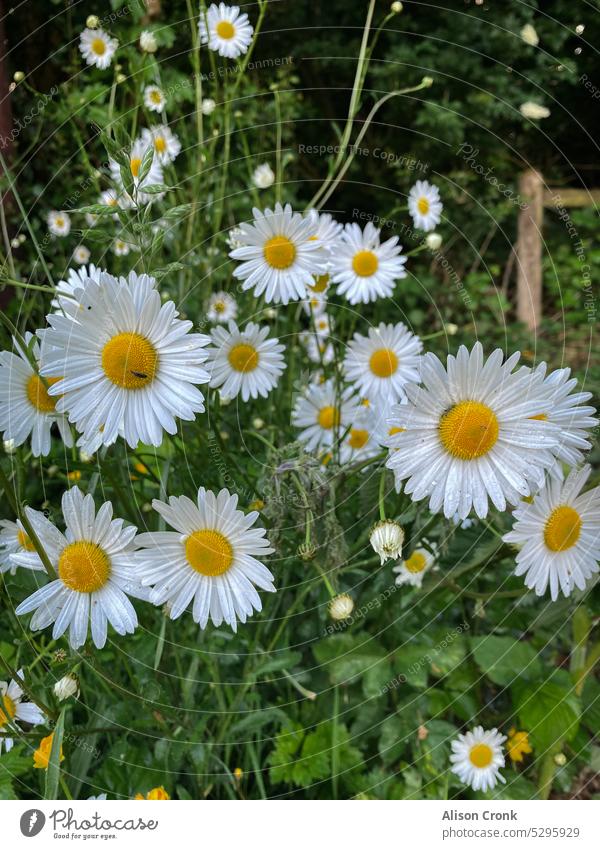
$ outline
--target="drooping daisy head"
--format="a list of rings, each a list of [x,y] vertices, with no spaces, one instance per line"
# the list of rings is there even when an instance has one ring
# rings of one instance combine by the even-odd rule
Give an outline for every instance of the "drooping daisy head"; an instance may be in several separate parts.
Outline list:
[[[371,531],[369,540],[373,549],[380,557],[380,562],[382,566],[389,559],[397,560],[401,556],[405,535],[403,528],[395,521],[391,519],[383,519],[376,524]]]
[[[234,271],[234,276],[244,281],[242,287],[244,291],[252,289],[257,297],[263,294],[267,303],[288,303],[305,297],[307,287],[313,283],[313,275],[324,272],[325,254],[321,241],[310,238],[312,234],[311,222],[293,211],[289,203],[284,207],[277,203],[275,209],[253,210],[253,223],[242,223],[236,236],[241,246],[229,252],[231,257],[242,262]]]
[[[449,758],[452,764],[451,771],[456,774],[463,783],[469,785],[473,790],[484,792],[493,788],[498,781],[505,783],[505,779],[500,772],[500,768],[504,767],[505,759],[502,750],[502,745],[507,738],[495,728],[486,732],[480,725],[469,731],[460,735],[451,743],[452,753]]]
[[[418,180],[411,189],[408,196],[408,205],[409,211],[413,219],[414,226],[427,232],[434,230],[441,220],[441,214],[443,207],[439,194],[438,188],[425,181]]]
[[[168,604],[170,619],[176,619],[192,604],[193,620],[205,629],[209,617],[217,628],[223,621],[236,631],[238,621],[245,623],[247,617],[262,609],[262,603],[256,587],[268,592],[275,592],[272,574],[261,561],[263,557],[273,552],[263,528],[252,528],[259,515],[256,511],[245,514],[237,508],[238,497],[223,488],[217,495],[200,487],[196,504],[185,496],[171,496],[167,503],[154,499],[153,507],[174,531],[144,533],[137,537],[137,543],[145,549],[139,553],[139,569],[144,585],[152,587],[150,601],[157,605]]]
[[[585,590],[586,581],[599,571],[600,551],[600,487],[581,493],[590,473],[590,465],[579,470],[572,470],[565,482],[551,477],[530,503],[523,502],[514,513],[513,529],[503,537],[504,541],[520,547],[516,557],[516,576],[525,575],[525,584],[541,597],[549,588],[553,602],[561,591],[566,598],[576,588]]]
[[[143,97],[144,104],[148,110],[152,112],[161,113],[164,111],[166,104],[166,99],[165,95],[160,87],[156,85],[149,85],[145,87]]]
[[[42,378],[32,365],[28,357],[17,341],[13,340],[14,352],[4,351],[0,352],[0,429],[3,433],[4,440],[13,440],[16,446],[22,445],[31,435],[31,449],[34,457],[45,456],[51,451],[51,429],[53,424],[57,424],[64,444],[69,447],[73,444],[71,432],[65,415],[56,409],[57,399],[49,394],[52,386],[56,380]],[[40,346],[37,341],[31,345],[33,338],[31,334],[27,332],[25,339],[39,370],[41,366]]]
[[[215,327],[211,332],[212,346],[207,349],[208,357],[206,367],[210,376],[210,387],[220,388],[222,393],[229,398],[240,396],[245,403],[250,398],[266,397],[276,385],[285,367],[283,356],[284,346],[275,338],[269,338],[269,328],[260,326],[250,321],[242,331],[238,327],[232,319],[227,328]]]
[[[378,327],[370,327],[367,337],[357,333],[349,344],[344,363],[344,373],[348,382],[353,383],[358,393],[370,399],[382,398],[388,401],[398,401],[404,397],[404,385],[409,382],[416,383],[419,379],[419,367],[422,342],[417,336],[410,332],[404,324],[386,324],[382,322]]]
[[[223,290],[212,294],[208,302],[207,309],[207,317],[210,322],[226,324],[231,320],[236,318],[238,309],[237,304],[234,298]]]
[[[111,176],[119,190],[118,199],[119,207],[128,208],[149,203],[162,197],[161,193],[156,194],[144,192],[144,187],[163,183],[163,171],[158,155],[154,155],[148,172],[144,174],[142,170],[144,155],[148,149],[148,145],[139,137],[133,143],[127,154],[128,164],[133,186],[131,195],[124,184],[120,166],[115,160],[109,159],[109,165]]]
[[[119,45],[118,40],[109,36],[104,30],[97,28],[86,28],[80,35],[79,49],[87,64],[102,69],[108,68]]]
[[[69,235],[71,228],[71,220],[69,215],[63,211],[51,210],[47,216],[47,222],[48,228],[51,234],[60,237],[65,237]]]
[[[12,680],[10,681],[0,681],[0,731],[5,733],[11,731],[10,724],[24,723],[30,725],[39,725],[45,722],[44,714],[36,704],[25,700],[24,693],[18,681]],[[4,746],[6,753],[12,749],[14,742],[13,738],[0,736],[0,755]],[[23,680],[23,669],[19,669],[17,673],[18,679]]]
[[[18,553],[25,552],[30,552],[35,553],[35,548],[31,540],[27,534],[20,520],[17,519],[16,523],[10,520],[0,520],[0,573],[9,572],[14,575],[18,565],[12,561],[11,556]],[[43,565],[38,556],[35,561],[32,557],[29,568],[35,570],[43,570]]]
[[[177,135],[173,133],[167,125],[159,124],[149,128],[142,129],[141,140],[145,146],[153,146],[155,153],[161,165],[167,165],[173,162],[181,151],[181,144]]]
[[[363,232],[357,223],[347,224],[343,231],[335,249],[330,256],[332,282],[337,283],[337,292],[345,297],[351,304],[368,303],[393,294],[395,281],[406,276],[405,265],[406,257],[400,256],[402,248],[398,243],[398,237],[393,237],[381,244],[381,231],[368,221]]]
[[[240,12],[239,6],[228,6],[224,3],[216,4],[212,3],[204,14],[201,10],[199,25],[199,33],[202,44],[208,44],[209,49],[226,58],[235,58],[246,53],[252,40],[253,28],[249,22],[248,15]]]
[[[406,584],[415,587],[421,587],[423,579],[425,575],[433,565],[435,558],[431,551],[421,547],[414,549],[410,556],[402,561],[392,569],[396,576],[395,582],[397,586],[401,586]]]
[[[308,451],[313,451],[337,444],[356,416],[358,403],[351,387],[339,387],[332,379],[319,384],[314,383],[309,386],[304,394],[298,397],[292,415],[292,425],[302,429],[298,436],[299,440],[305,444]]]
[[[71,648],[78,649],[85,643],[90,629],[93,642],[100,649],[106,644],[108,622],[120,636],[134,632],[138,618],[128,596],[143,598],[147,596],[136,577],[133,543],[137,529],[133,526],[123,528],[123,519],[113,519],[113,506],[106,501],[96,513],[92,495],[83,495],[77,486],[62,494],[62,510],[67,530],[63,535],[43,514],[26,507],[27,516],[57,573],[57,578],[39,589],[17,607],[17,616],[35,611],[30,623],[32,631],[44,629],[54,622],[53,639],[57,639],[68,630]],[[29,566],[34,556],[30,551],[12,556],[17,565]]]
[[[141,441],[147,444],[161,445],[164,430],[172,434],[177,430],[176,417],[189,421],[204,410],[204,397],[196,385],[208,382],[209,376],[203,366],[207,356],[204,348],[210,340],[207,336],[191,333],[192,322],[180,320],[173,301],[162,302],[153,278],[131,272],[128,279],[103,275],[100,283],[89,280],[82,295],[81,308],[75,320],[59,314],[48,315],[49,328],[43,336],[48,350],[41,372],[48,378],[60,378],[50,389],[51,395],[61,395],[57,402],[57,412],[68,412],[69,418],[83,435],[77,444],[91,454],[102,444],[110,445],[121,435],[132,448]]]
[[[513,371],[520,355],[515,353],[504,362],[502,350],[496,350],[484,363],[483,348],[478,341],[470,352],[462,345],[456,356],[448,356],[446,369],[434,354],[428,352],[421,360],[420,367],[422,386],[411,383],[404,387],[409,403],[394,406],[387,424],[396,430],[390,441],[390,454],[385,464],[394,471],[397,485],[407,479],[404,490],[415,502],[428,496],[431,512],[443,511],[447,519],[457,513],[461,520],[467,517],[473,507],[480,519],[487,515],[489,499],[499,510],[505,510],[507,501],[517,505],[523,496],[529,495],[532,480],[538,487],[542,483],[545,471],[553,462],[552,450],[556,445],[559,431],[555,424],[531,417],[548,410],[547,394],[543,390],[541,376],[526,370]]]
[[[255,186],[260,189],[266,189],[273,185],[275,179],[275,175],[271,167],[268,163],[262,163],[255,168],[252,175],[252,180]]]

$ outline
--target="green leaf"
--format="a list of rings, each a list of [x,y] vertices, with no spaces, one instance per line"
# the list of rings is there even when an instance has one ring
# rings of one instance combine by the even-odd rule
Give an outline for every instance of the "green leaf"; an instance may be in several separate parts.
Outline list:
[[[150,194],[155,194],[164,193],[170,191],[169,187],[163,184],[151,184],[147,185],[139,186],[139,190],[145,193]]]
[[[138,185],[141,185],[149,173],[154,159],[154,148],[151,144],[144,153],[143,155],[138,174]]]
[[[521,727],[530,733],[532,745],[537,757],[541,757],[549,750],[562,742],[571,740],[578,730],[581,712],[580,700],[575,694],[570,676],[563,670],[556,670],[550,678],[542,683],[533,683],[520,682],[513,688],[516,709],[519,717]]]
[[[348,633],[334,635],[320,642],[314,647],[313,652],[318,662],[326,667],[332,684],[352,684],[375,665],[384,661],[387,653],[380,645],[366,635],[357,638]]]
[[[60,756],[64,731],[64,721],[66,708],[63,708],[56,723],[53,733],[52,745],[46,775],[44,799],[58,799],[58,789],[60,774]]]
[[[502,686],[507,686],[520,676],[529,679],[539,678],[541,671],[541,665],[535,649],[528,642],[518,641],[511,637],[490,635],[472,638],[471,645],[475,660],[481,671],[489,677],[491,681]]]

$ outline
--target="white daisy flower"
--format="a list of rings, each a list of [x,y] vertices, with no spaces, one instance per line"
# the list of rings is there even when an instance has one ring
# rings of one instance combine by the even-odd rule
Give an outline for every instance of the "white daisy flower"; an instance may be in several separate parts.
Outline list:
[[[443,205],[440,199],[438,188],[426,181],[420,181],[419,179],[411,189],[408,196],[408,205],[409,211],[413,219],[414,226],[427,232],[434,230],[441,220],[441,216]]]
[[[552,450],[556,447],[559,431],[557,425],[530,418],[548,410],[548,400],[540,376],[523,369],[512,373],[520,355],[516,352],[504,363],[502,351],[498,349],[484,362],[482,346],[478,341],[470,352],[462,345],[456,357],[448,356],[447,369],[432,352],[422,356],[420,369],[423,388],[412,383],[405,386],[408,404],[394,406],[388,425],[400,429],[390,440],[391,451],[385,464],[394,471],[397,487],[408,478],[403,490],[416,502],[428,496],[431,512],[443,511],[447,519],[457,512],[461,519],[466,518],[473,507],[480,519],[488,513],[488,499],[500,510],[505,510],[507,501],[515,505],[531,492],[530,481],[541,487],[545,471],[553,462]]]
[[[397,565],[393,567],[393,571],[396,575],[395,583],[398,587],[407,584],[414,587],[421,587],[423,579],[426,573],[433,565],[435,558],[431,552],[424,548],[416,548],[407,559],[403,560]]]
[[[227,323],[231,320],[236,318],[238,309],[237,304],[234,298],[223,290],[212,294],[208,302],[207,309],[207,317],[210,322],[215,323]]]
[[[335,358],[335,351],[333,345],[327,338],[323,338],[310,331],[306,330],[299,333],[299,340],[301,344],[305,349],[307,356],[311,363],[320,364],[324,366],[329,365]]]
[[[103,275],[102,282],[88,281],[81,303],[83,307],[75,321],[59,314],[48,315],[49,328],[43,338],[49,349],[41,372],[46,376],[60,379],[50,389],[51,394],[61,396],[57,402],[58,412],[66,412],[83,436],[77,444],[92,455],[101,444],[110,445],[121,435],[132,448],[140,442],[157,446],[161,444],[164,430],[171,434],[177,431],[176,417],[192,422],[196,413],[204,411],[204,396],[195,385],[208,382],[209,377],[202,365],[207,357],[204,347],[211,340],[205,335],[190,333],[192,322],[178,319],[175,304],[171,301],[162,302],[153,278],[131,274],[128,280]]]
[[[112,245],[112,249],[115,256],[119,256],[123,257],[129,255],[131,249],[129,243],[120,238],[116,238]]]
[[[211,98],[206,98],[202,100],[201,106],[201,110],[204,115],[207,116],[211,115],[214,111],[217,105],[215,100]]]
[[[303,310],[308,316],[312,315],[317,316],[323,314],[327,307],[328,301],[327,295],[320,292],[315,291],[312,289],[307,293],[308,297],[302,301]]]
[[[313,323],[314,331],[319,338],[322,339],[329,337],[334,326],[334,320],[324,311],[313,316]]]
[[[175,531],[152,532],[139,535],[136,542],[145,549],[138,553],[138,568],[144,585],[152,587],[150,601],[157,605],[168,604],[170,619],[177,619],[193,601],[192,613],[194,621],[205,629],[209,617],[217,628],[223,621],[236,631],[238,620],[244,624],[249,615],[262,609],[262,603],[255,586],[267,592],[275,592],[272,574],[259,559],[273,552],[263,528],[251,528],[260,514],[255,511],[245,514],[237,508],[238,497],[224,488],[217,494],[200,487],[196,504],[186,496],[170,497],[168,504],[155,499],[152,506]]]
[[[404,324],[385,324],[381,322],[378,327],[371,327],[367,337],[357,333],[349,344],[347,353],[344,360],[344,373],[348,382],[353,383],[359,394],[370,399],[384,398],[388,401],[399,400],[404,397],[404,386],[409,382],[415,383],[419,381],[419,373],[420,353],[423,347],[420,339],[408,330]]]
[[[405,535],[403,528],[396,521],[389,519],[384,519],[375,524],[371,532],[369,540],[373,550],[380,556],[380,564],[383,566],[388,559],[392,559],[396,560],[401,556]]]
[[[118,40],[109,36],[104,30],[97,28],[86,28],[80,35],[79,49],[87,64],[102,69],[108,68],[119,45]]]
[[[373,407],[369,405],[360,405],[350,428],[343,440],[340,452],[341,463],[350,463],[376,456],[382,452],[381,447],[377,440],[376,413]]]
[[[512,530],[503,537],[503,541],[521,546],[516,558],[517,567],[514,575],[525,575],[525,584],[540,596],[544,594],[549,586],[552,600],[556,600],[560,590],[567,598],[576,587],[584,591],[587,580],[599,571],[600,549],[600,487],[581,494],[582,489],[589,477],[591,469],[587,464],[582,470],[572,470],[564,483],[556,479],[549,479],[544,487],[533,499],[532,503],[522,503],[513,514],[515,520]]]
[[[267,303],[273,302],[285,304],[306,297],[306,287],[313,283],[312,274],[321,274],[324,269],[325,253],[320,241],[309,239],[312,234],[311,222],[293,211],[289,203],[284,207],[277,203],[274,211],[253,209],[254,220],[252,224],[244,223],[240,225],[238,238],[242,246],[231,251],[229,256],[243,261],[234,271],[234,276],[244,281],[241,288],[245,291],[253,288],[256,298],[263,294]]]
[[[208,44],[209,49],[226,58],[235,58],[247,52],[249,46],[252,40],[253,28],[249,21],[247,13],[240,14],[240,6],[228,6],[223,3],[216,4],[212,3],[204,14],[201,10],[199,25],[201,44]]]
[[[222,327],[215,327],[211,332],[212,346],[207,349],[208,358],[206,364],[210,377],[210,387],[217,388],[228,398],[234,398],[240,393],[244,402],[251,398],[266,397],[276,385],[285,368],[282,352],[286,349],[277,338],[269,338],[269,328],[249,322],[243,330],[238,329],[234,321],[230,319],[227,330]]]
[[[107,272],[91,263],[78,269],[69,269],[67,279],[58,281],[56,285],[56,294],[51,302],[51,306],[55,309],[59,309],[73,307],[76,292],[85,288],[88,280],[100,281],[101,275]]]
[[[88,263],[90,258],[91,254],[90,250],[84,245],[80,245],[76,247],[73,253],[73,257],[74,261],[80,265],[84,265]]]
[[[148,53],[155,53],[158,48],[158,44],[155,36],[153,32],[149,30],[145,30],[141,32],[139,42],[141,50]]]
[[[145,87],[143,97],[144,104],[149,111],[160,113],[164,111],[166,104],[166,98],[162,90],[157,85],[150,85]]]
[[[4,351],[0,352],[0,431],[4,432],[3,438],[13,440],[15,445],[22,445],[31,435],[31,449],[34,457],[45,456],[51,451],[51,426],[56,423],[65,446],[70,448],[73,443],[70,429],[65,415],[56,409],[57,399],[49,394],[52,387],[57,381],[52,379],[43,380],[34,370],[28,358],[17,342],[13,339],[15,352]],[[40,344],[36,341],[31,349],[33,357],[40,368]],[[25,340],[29,348],[32,338],[32,334],[26,333]]]
[[[292,425],[303,429],[297,438],[306,445],[306,451],[314,451],[321,448],[331,446],[339,441],[356,416],[358,403],[351,387],[336,387],[334,380],[328,380],[323,383],[309,385],[304,394],[298,397],[292,415]]]
[[[18,722],[30,725],[39,725],[45,722],[44,715],[38,706],[31,702],[23,701],[24,694],[19,684],[14,679],[9,682],[0,680],[0,730],[8,732],[12,730],[9,724],[14,724]],[[4,744],[5,752],[10,752],[14,744],[14,739],[10,737],[0,737],[0,755]],[[20,680],[24,680],[23,669],[18,669],[17,674]]]
[[[0,573],[9,572],[14,575],[18,565],[12,561],[11,556],[18,553],[25,552],[36,552],[32,542],[22,526],[21,522],[17,518],[17,522],[13,522],[9,520],[0,520]],[[38,556],[35,564],[33,561],[29,568],[33,570],[43,570],[44,566]]]
[[[343,231],[334,251],[330,256],[332,281],[337,284],[337,293],[344,296],[351,304],[368,303],[382,297],[389,297],[393,294],[395,281],[406,276],[405,265],[406,257],[400,256],[402,249],[396,236],[382,243],[380,239],[381,231],[368,221],[363,232],[357,223],[347,224]]]
[[[47,216],[47,223],[50,233],[59,237],[65,237],[69,235],[71,228],[71,220],[69,215],[63,211],[51,210]]]
[[[134,540],[137,530],[135,526],[123,527],[123,519],[112,519],[113,510],[111,502],[104,503],[97,512],[91,495],[84,496],[76,486],[62,495],[62,510],[66,526],[64,535],[40,513],[26,507],[27,516],[58,575],[56,579],[40,588],[16,608],[17,616],[35,611],[30,623],[31,631],[41,630],[54,623],[52,638],[57,639],[69,629],[69,643],[74,650],[85,644],[90,624],[92,639],[98,649],[106,644],[108,622],[119,635],[133,633],[137,625],[137,616],[128,596],[146,599],[149,593],[141,586],[136,574],[135,547]],[[13,560],[20,565],[30,565],[32,554],[13,554]]]
[[[343,225],[336,221],[330,213],[320,213],[316,210],[312,209],[306,213],[306,217],[311,223],[311,239],[320,241],[328,252],[334,250],[343,232]]]
[[[255,186],[260,189],[266,189],[273,185],[275,179],[275,175],[271,167],[268,163],[263,163],[256,167],[253,172],[252,179]]]
[[[144,155],[147,149],[147,144],[140,139],[136,139],[133,143],[128,155],[130,172],[133,180],[134,195],[133,199],[125,189],[121,175],[120,166],[115,160],[109,159],[109,166],[112,178],[119,189],[118,203],[123,208],[130,208],[135,206],[136,202],[140,204],[146,204],[159,199],[164,195],[160,194],[151,194],[143,191],[144,187],[163,183],[163,171],[158,156],[154,155],[149,171],[140,182],[139,175]]]
[[[560,428],[559,442],[553,451],[558,461],[551,467],[550,472],[562,480],[563,475],[561,463],[565,463],[570,467],[577,467],[584,459],[583,451],[591,448],[588,431],[598,425],[598,419],[594,417],[596,410],[593,406],[583,406],[585,402],[592,398],[592,393],[588,392],[573,393],[577,386],[577,380],[570,377],[570,368],[559,369],[547,374],[547,363],[542,363],[534,370],[543,377],[543,387],[548,391],[550,404],[546,413],[542,413],[535,417],[557,424]]]
[[[102,192],[99,197],[97,203],[113,208],[119,208],[119,198],[117,192],[113,189],[109,189]],[[118,215],[116,212],[113,216],[114,220],[118,221]]]
[[[165,125],[160,124],[149,128],[143,128],[141,136],[142,141],[145,146],[153,146],[159,161],[162,165],[167,165],[173,162],[181,151],[181,144],[177,135],[173,133],[169,127]]]
[[[485,731],[480,725],[465,734],[459,734],[457,740],[451,741],[452,753],[449,758],[452,764],[451,771],[457,775],[463,783],[470,785],[473,790],[484,792],[493,788],[498,780],[505,783],[505,779],[499,771],[505,764],[505,760],[502,750],[502,745],[507,738],[495,729]]]

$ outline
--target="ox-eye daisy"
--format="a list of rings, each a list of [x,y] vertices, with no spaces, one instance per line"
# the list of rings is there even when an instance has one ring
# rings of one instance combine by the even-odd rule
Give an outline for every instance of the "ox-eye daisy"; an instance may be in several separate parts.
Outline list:
[[[552,450],[556,445],[559,431],[556,425],[531,417],[548,409],[547,397],[541,386],[541,376],[523,369],[512,373],[520,354],[514,354],[504,363],[502,351],[498,349],[484,362],[482,345],[477,342],[470,353],[462,345],[456,357],[449,355],[446,369],[434,354],[428,353],[422,358],[420,368],[423,387],[412,384],[405,385],[408,404],[395,406],[387,423],[398,431],[388,441],[391,449],[386,465],[394,471],[398,489],[401,481],[408,479],[404,490],[415,501],[428,497],[431,512],[443,511],[447,519],[458,512],[460,519],[465,519],[473,507],[480,519],[488,514],[488,498],[500,510],[505,510],[507,501],[517,506],[523,496],[531,495],[530,481],[539,488],[543,482],[544,472],[553,462]]]
[[[91,254],[90,250],[85,245],[81,244],[74,249],[73,256],[74,261],[80,265],[84,265],[89,262]]]
[[[91,263],[88,265],[84,265],[78,269],[69,269],[67,279],[60,280],[56,285],[56,293],[51,302],[51,306],[56,309],[72,307],[75,299],[75,293],[79,290],[84,289],[89,279],[99,281],[104,270]]]
[[[227,323],[231,320],[236,318],[237,314],[237,304],[234,298],[224,291],[213,293],[208,301],[207,310],[207,317],[210,322],[215,323]]]
[[[421,340],[401,323],[395,325],[380,323],[378,327],[369,328],[368,338],[356,332],[353,339],[349,344],[344,363],[345,376],[349,383],[353,383],[359,394],[373,400],[379,398],[389,401],[399,400],[404,397],[404,385],[409,382],[418,382],[419,376],[418,369],[422,347]]]
[[[148,85],[144,90],[143,101],[144,99],[144,104],[149,111],[160,113],[164,111],[166,104],[166,98],[162,90],[157,85]]]
[[[47,214],[47,220],[48,228],[51,234],[60,237],[65,237],[69,235],[71,228],[71,220],[69,215],[65,212],[52,210]]]
[[[31,630],[41,630],[54,623],[52,635],[56,640],[69,629],[69,644],[76,650],[86,642],[90,624],[93,642],[99,649],[105,645],[109,621],[118,634],[133,633],[137,625],[136,613],[128,597],[147,598],[147,592],[140,584],[136,576],[134,552],[134,539],[137,529],[133,526],[123,528],[123,519],[112,519],[113,509],[110,502],[104,503],[97,512],[91,495],[84,496],[76,486],[62,495],[62,510],[67,530],[63,534],[39,512],[26,508],[27,516],[57,573],[57,578],[39,589],[17,607],[16,614],[22,615],[35,611],[30,623]],[[34,554],[22,553],[11,556],[18,565],[29,566]]]
[[[360,405],[350,428],[344,437],[340,453],[340,458],[342,463],[364,460],[382,453],[382,449],[377,440],[377,413],[371,405]]]
[[[426,181],[417,181],[410,191],[408,197],[408,207],[414,223],[415,227],[428,232],[434,229],[441,220],[441,214],[443,206],[440,200],[438,188],[430,184]]]
[[[275,338],[268,338],[269,328],[260,326],[251,322],[241,331],[234,322],[230,320],[227,331],[224,327],[215,327],[211,332],[212,346],[207,349],[208,357],[206,367],[210,375],[210,387],[219,388],[227,398],[233,398],[240,394],[244,402],[251,398],[266,397],[276,385],[285,367],[282,353],[286,348]]]
[[[33,544],[20,521],[14,522],[10,520],[0,520],[0,573],[10,571],[12,575],[16,572],[17,564],[12,561],[12,555],[24,552],[36,552]],[[43,565],[40,559],[36,556],[35,562],[33,558],[28,568],[34,570],[43,570]]]
[[[330,213],[320,213],[312,208],[306,213],[306,217],[311,223],[311,234],[310,238],[319,240],[327,251],[332,251],[337,245],[343,231],[343,225],[336,221]]]
[[[228,6],[223,3],[216,4],[212,3],[206,11],[201,10],[199,24],[199,33],[202,44],[208,44],[209,49],[226,58],[235,58],[246,53],[252,40],[253,28],[249,22],[248,15],[244,13],[240,14],[240,6]]]
[[[120,190],[118,199],[119,205],[123,208],[130,208],[137,204],[145,204],[162,197],[161,193],[155,194],[144,192],[144,187],[163,183],[163,171],[158,156],[154,155],[150,168],[147,174],[140,180],[140,171],[144,155],[148,148],[146,143],[140,139],[136,139],[127,154],[128,162],[133,184],[133,198],[127,191],[123,183],[120,166],[115,160],[109,159],[109,165],[112,179]]]
[[[33,456],[45,456],[50,452],[51,442],[51,428],[53,423],[57,424],[65,446],[70,447],[73,443],[70,429],[65,415],[56,409],[57,399],[50,395],[51,387],[57,381],[48,378],[45,382],[33,368],[28,358],[15,339],[14,342],[15,352],[0,351],[0,431],[4,431],[4,440],[14,440],[15,445],[22,445],[31,434],[31,447]],[[31,349],[32,357],[40,364],[40,347],[37,340]],[[29,346],[33,337],[28,332],[24,340]]]
[[[398,237],[393,237],[382,243],[380,239],[381,231],[368,221],[363,232],[357,223],[347,224],[331,256],[331,274],[333,282],[337,284],[337,292],[345,297],[352,304],[367,303],[393,294],[395,281],[406,276],[405,265],[406,257],[400,256],[402,248],[398,243]]]
[[[234,276],[244,281],[242,287],[244,291],[253,289],[256,297],[264,294],[266,302],[284,303],[305,298],[307,286],[313,284],[313,275],[323,273],[325,261],[325,252],[319,239],[311,239],[313,227],[311,221],[294,212],[289,204],[284,207],[277,203],[274,211],[266,208],[263,212],[256,208],[253,209],[254,223],[242,223],[236,236],[241,246],[231,251],[230,256],[243,262],[234,270]]]
[[[118,40],[109,36],[104,30],[97,28],[85,28],[80,35],[79,49],[87,64],[95,66],[100,69],[105,69],[109,67],[115,52],[119,44]]]
[[[109,275],[103,275],[101,284],[90,279],[82,296],[82,307],[75,320],[55,313],[48,316],[50,327],[43,336],[47,351],[41,373],[48,377],[61,378],[49,390],[51,394],[61,395],[56,405],[59,412],[68,412],[69,418],[84,435],[77,444],[93,454],[101,444],[111,445],[121,434],[132,448],[140,442],[157,446],[161,444],[164,430],[171,434],[177,431],[176,417],[189,421],[204,410],[204,396],[195,385],[208,382],[208,374],[202,366],[207,357],[204,347],[210,340],[205,335],[190,333],[192,322],[180,320],[173,301],[162,303],[153,278],[135,275],[117,280]]]
[[[393,572],[396,573],[395,583],[399,586],[406,584],[415,587],[421,587],[423,579],[426,573],[433,565],[435,558],[431,552],[424,548],[418,548],[413,551],[411,555],[393,568]]]
[[[306,445],[308,451],[330,446],[338,441],[355,418],[358,406],[352,387],[337,387],[332,379],[320,384],[310,384],[304,395],[298,396],[292,415],[292,425],[303,429],[297,438]]]
[[[263,528],[252,528],[259,515],[256,511],[245,514],[237,508],[238,497],[224,488],[217,494],[200,487],[196,504],[186,496],[170,497],[168,504],[154,499],[153,507],[175,531],[143,533],[136,540],[145,550],[138,552],[139,570],[143,584],[152,587],[150,601],[157,605],[168,604],[170,619],[176,619],[193,603],[192,614],[194,620],[204,629],[209,617],[217,628],[223,621],[236,631],[238,620],[244,623],[254,610],[260,611],[263,605],[254,585],[268,592],[275,592],[272,574],[258,558],[273,552]]]
[[[169,127],[165,125],[160,124],[142,130],[141,138],[145,146],[153,146],[159,161],[162,165],[167,165],[173,162],[181,151],[181,144],[177,135],[173,133]]]
[[[457,775],[463,783],[470,785],[473,790],[484,792],[493,788],[499,780],[505,784],[505,779],[499,771],[505,764],[505,760],[502,750],[502,745],[507,738],[495,728],[486,732],[480,725],[464,734],[459,734],[457,740],[451,741],[452,753],[449,758],[452,764],[451,771]]]
[[[583,469],[571,471],[565,482],[550,478],[544,487],[533,499],[532,503],[522,503],[514,513],[515,522],[511,531],[503,537],[504,541],[521,546],[516,558],[516,576],[525,575],[525,584],[539,595],[543,595],[549,587],[552,600],[556,600],[560,590],[567,598],[576,587],[584,591],[587,579],[599,571],[600,551],[600,488],[597,487],[582,494],[581,491],[590,474],[590,466],[586,465]]]
[[[10,726],[17,722],[21,722],[31,725],[38,725],[44,722],[45,718],[39,707],[35,703],[23,701],[24,695],[20,685],[16,680],[0,681],[0,731],[8,732],[12,730]],[[0,736],[0,755],[4,744],[5,751],[9,753],[14,743],[13,738]],[[18,669],[17,674],[19,679],[24,680],[23,669]]]

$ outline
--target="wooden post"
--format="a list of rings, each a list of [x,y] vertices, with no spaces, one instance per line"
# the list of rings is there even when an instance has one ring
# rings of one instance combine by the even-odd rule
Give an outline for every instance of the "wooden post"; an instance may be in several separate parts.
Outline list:
[[[542,231],[543,209],[543,178],[536,170],[528,170],[522,174],[519,183],[519,192],[522,199],[527,202],[527,207],[520,211],[518,222],[517,255],[518,264],[517,273],[517,318],[528,326],[529,330],[535,330],[542,318]]]

